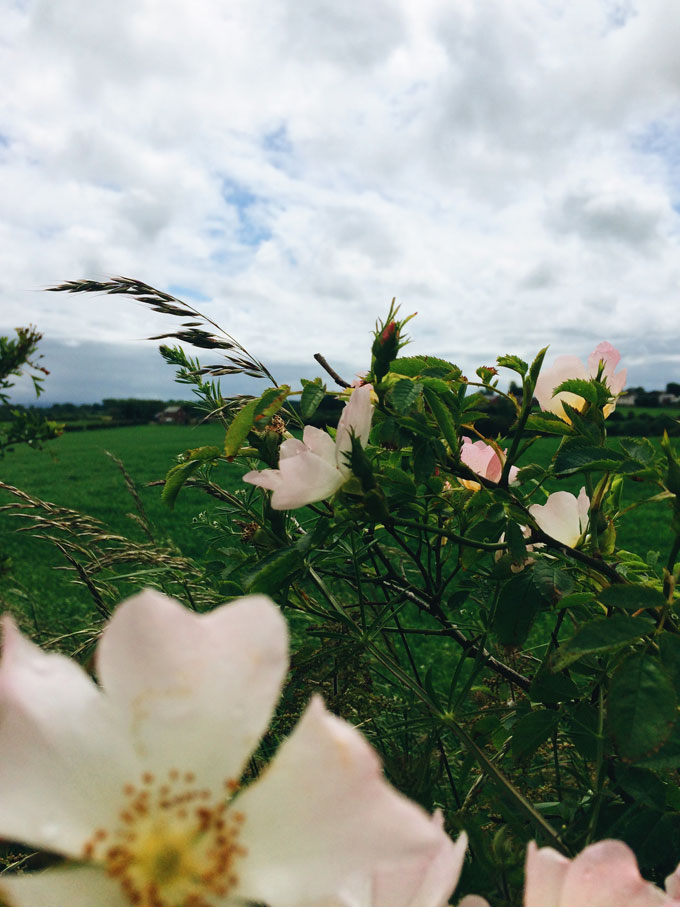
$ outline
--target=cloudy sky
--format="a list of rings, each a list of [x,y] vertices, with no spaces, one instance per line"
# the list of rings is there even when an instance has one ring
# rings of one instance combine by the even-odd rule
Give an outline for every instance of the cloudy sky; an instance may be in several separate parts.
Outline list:
[[[531,357],[539,347],[585,356],[604,338],[623,350],[631,383],[654,387],[680,378],[680,254],[680,12],[667,0],[138,0],[9,0],[0,6],[0,61],[4,98],[0,120],[0,334],[32,321],[44,333],[47,399],[97,400],[104,396],[173,396],[178,392],[148,336],[172,329],[172,322],[129,300],[44,293],[42,288],[68,279],[131,275],[196,304],[284,377],[315,372],[312,356],[318,350],[347,375],[366,366],[372,326],[395,295],[404,312],[418,311],[411,350],[450,357],[469,372],[508,351]]]

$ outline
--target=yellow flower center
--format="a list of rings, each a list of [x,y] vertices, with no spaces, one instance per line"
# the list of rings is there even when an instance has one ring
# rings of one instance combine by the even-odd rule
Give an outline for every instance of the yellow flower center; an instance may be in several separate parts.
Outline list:
[[[84,847],[84,859],[102,864],[109,876],[118,881],[129,903],[138,907],[214,907],[213,897],[223,899],[239,881],[234,866],[245,851],[237,841],[245,817],[241,813],[228,807],[228,798],[239,786],[231,780],[225,782],[225,798],[214,804],[210,791],[196,787],[193,774],[172,770],[160,784],[151,773],[144,773],[141,785],[126,785],[123,791],[123,807],[119,814],[119,822],[113,830],[97,829]]]

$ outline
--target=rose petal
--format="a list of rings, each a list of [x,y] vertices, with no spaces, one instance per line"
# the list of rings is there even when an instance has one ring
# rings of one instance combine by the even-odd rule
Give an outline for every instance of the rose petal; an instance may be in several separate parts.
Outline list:
[[[112,820],[119,808],[120,792],[135,763],[133,753],[120,733],[120,728],[100,690],[74,661],[57,654],[47,654],[21,635],[11,618],[7,616],[2,621],[4,630],[3,651],[0,672],[0,835],[37,847],[75,857],[81,856],[83,846],[95,828]]]
[[[372,899],[365,901],[366,907],[445,907],[459,879],[467,846],[467,837],[463,832],[455,843],[443,832],[443,816],[438,810],[432,817],[432,824],[441,834],[441,843],[433,855],[426,855],[410,860],[402,860],[388,867],[380,867],[376,873]]]
[[[525,882],[524,907],[562,907],[561,894],[566,876],[570,866],[570,862],[567,858],[550,848],[544,848],[538,849],[534,842],[530,842],[527,852],[525,872]],[[587,907],[584,903],[578,907]]]
[[[9,907],[95,907],[129,907],[130,903],[117,882],[107,876],[103,869],[95,867],[69,867],[52,869],[41,872],[26,873],[14,876],[5,874],[0,877],[0,894]]]
[[[624,907],[655,907],[666,904],[668,899],[660,889],[641,878],[634,853],[620,841],[606,840],[585,848],[571,863],[565,877],[558,907],[610,907],[615,904]]]
[[[334,468],[336,465],[336,444],[327,432],[313,426],[305,426],[303,433],[303,440],[304,444],[310,451],[318,456],[330,466]]]
[[[571,547],[577,543],[582,533],[580,518],[583,502],[578,502],[574,495],[565,491],[561,491],[550,494],[545,505],[535,504],[530,506],[529,511],[540,528],[550,537]]]
[[[342,412],[338,423],[336,437],[336,464],[340,469],[347,470],[345,454],[351,450],[350,431],[354,434],[365,448],[369,437],[373,412],[373,406],[371,402],[372,385],[366,384],[354,389],[349,400]]]
[[[277,607],[265,596],[251,596],[201,615],[189,611],[179,603],[150,589],[120,604],[101,636],[96,658],[97,672],[104,690],[121,715],[140,761],[153,771],[162,773],[175,769],[195,774],[201,786],[223,794],[225,779],[239,780],[244,764],[268,726],[287,668],[287,627]]]
[[[562,403],[565,402],[577,409],[581,409],[585,402],[581,396],[568,392],[561,392],[553,396],[554,389],[567,380],[575,378],[587,379],[589,376],[581,360],[574,356],[558,356],[550,368],[542,370],[536,383],[534,394],[542,410],[552,412],[562,418],[567,419]]]
[[[471,895],[466,897],[459,903],[458,907],[489,907],[488,902],[483,898],[479,896],[475,895]]]
[[[477,474],[496,482],[501,477],[502,465],[496,452],[490,445],[481,440],[473,443],[469,437],[464,437],[460,452],[461,461]]]
[[[307,451],[299,455],[279,462],[280,479],[271,501],[271,505],[275,510],[294,509],[331,497],[347,479],[335,466],[311,451]]]
[[[604,363],[603,372],[603,377],[608,378],[613,375],[621,358],[620,352],[610,343],[602,341],[590,355],[588,359],[588,371],[592,377],[596,377],[600,366],[600,361]]]
[[[282,745],[265,774],[238,797],[235,805],[246,816],[239,839],[248,854],[238,863],[239,886],[232,896],[273,903],[278,907],[294,907],[299,901],[329,898],[347,879],[369,873],[381,862],[415,858],[421,853],[434,854],[441,842],[441,836],[425,812],[391,788],[383,778],[378,757],[356,729],[327,712],[318,696],[314,698],[290,737]]]

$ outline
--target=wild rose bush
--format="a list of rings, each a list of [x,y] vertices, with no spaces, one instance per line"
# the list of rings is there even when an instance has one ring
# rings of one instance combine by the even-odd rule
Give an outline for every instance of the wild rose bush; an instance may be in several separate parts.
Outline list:
[[[196,328],[199,312],[140,283],[119,279],[108,283],[79,282],[58,289],[129,294],[162,312],[191,320],[171,336],[223,354],[223,362],[204,367],[178,347],[162,347],[163,355],[225,429],[224,446],[187,450],[166,477],[163,495],[170,507],[185,483],[204,490],[220,504],[202,523],[212,538],[205,557],[203,606],[248,594],[270,594],[291,626],[291,674],[271,733],[289,733],[313,692],[321,692],[332,710],[359,727],[380,754],[390,781],[432,814],[439,810],[450,838],[468,835],[468,857],[455,895],[468,907],[518,905],[553,907],[672,904],[680,900],[676,871],[680,856],[680,719],[680,631],[676,612],[680,518],[680,460],[669,440],[607,439],[606,422],[626,379],[613,346],[602,343],[584,361],[574,354],[545,363],[545,349],[530,363],[508,354],[466,378],[455,364],[435,357],[405,355],[404,320],[394,306],[377,327],[363,377],[350,385],[328,367],[329,381],[303,381],[301,387],[278,386],[267,369],[228,335]],[[667,533],[666,549],[644,557],[619,547],[618,531],[636,519],[637,507],[656,508]],[[224,398],[217,377],[240,372],[262,377],[269,385],[258,397]],[[492,394],[504,401],[515,419],[501,438],[482,433]],[[350,905],[370,905],[379,876],[348,880],[343,896]],[[337,429],[308,424],[329,395],[345,404]],[[542,437],[554,445],[548,466],[532,461],[532,446]],[[442,881],[430,902],[414,900],[412,907],[442,907],[452,895]],[[521,396],[505,394],[498,385],[501,373],[521,384]],[[646,490],[633,507],[629,487]],[[238,470],[238,489],[229,484]]]

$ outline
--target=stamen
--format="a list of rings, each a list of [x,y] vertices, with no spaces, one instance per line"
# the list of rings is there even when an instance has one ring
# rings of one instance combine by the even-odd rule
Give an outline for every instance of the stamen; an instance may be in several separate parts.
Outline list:
[[[110,829],[97,828],[83,847],[83,859],[103,864],[109,876],[118,882],[127,901],[138,907],[214,907],[213,898],[223,899],[239,883],[234,864],[247,852],[237,841],[246,816],[240,811],[230,811],[227,801],[210,804],[211,794],[207,789],[194,787],[195,774],[172,769],[166,777],[158,780],[148,771],[140,777],[145,790],[131,783],[124,786],[118,827]],[[231,794],[238,789],[238,783],[228,778],[223,785]]]

